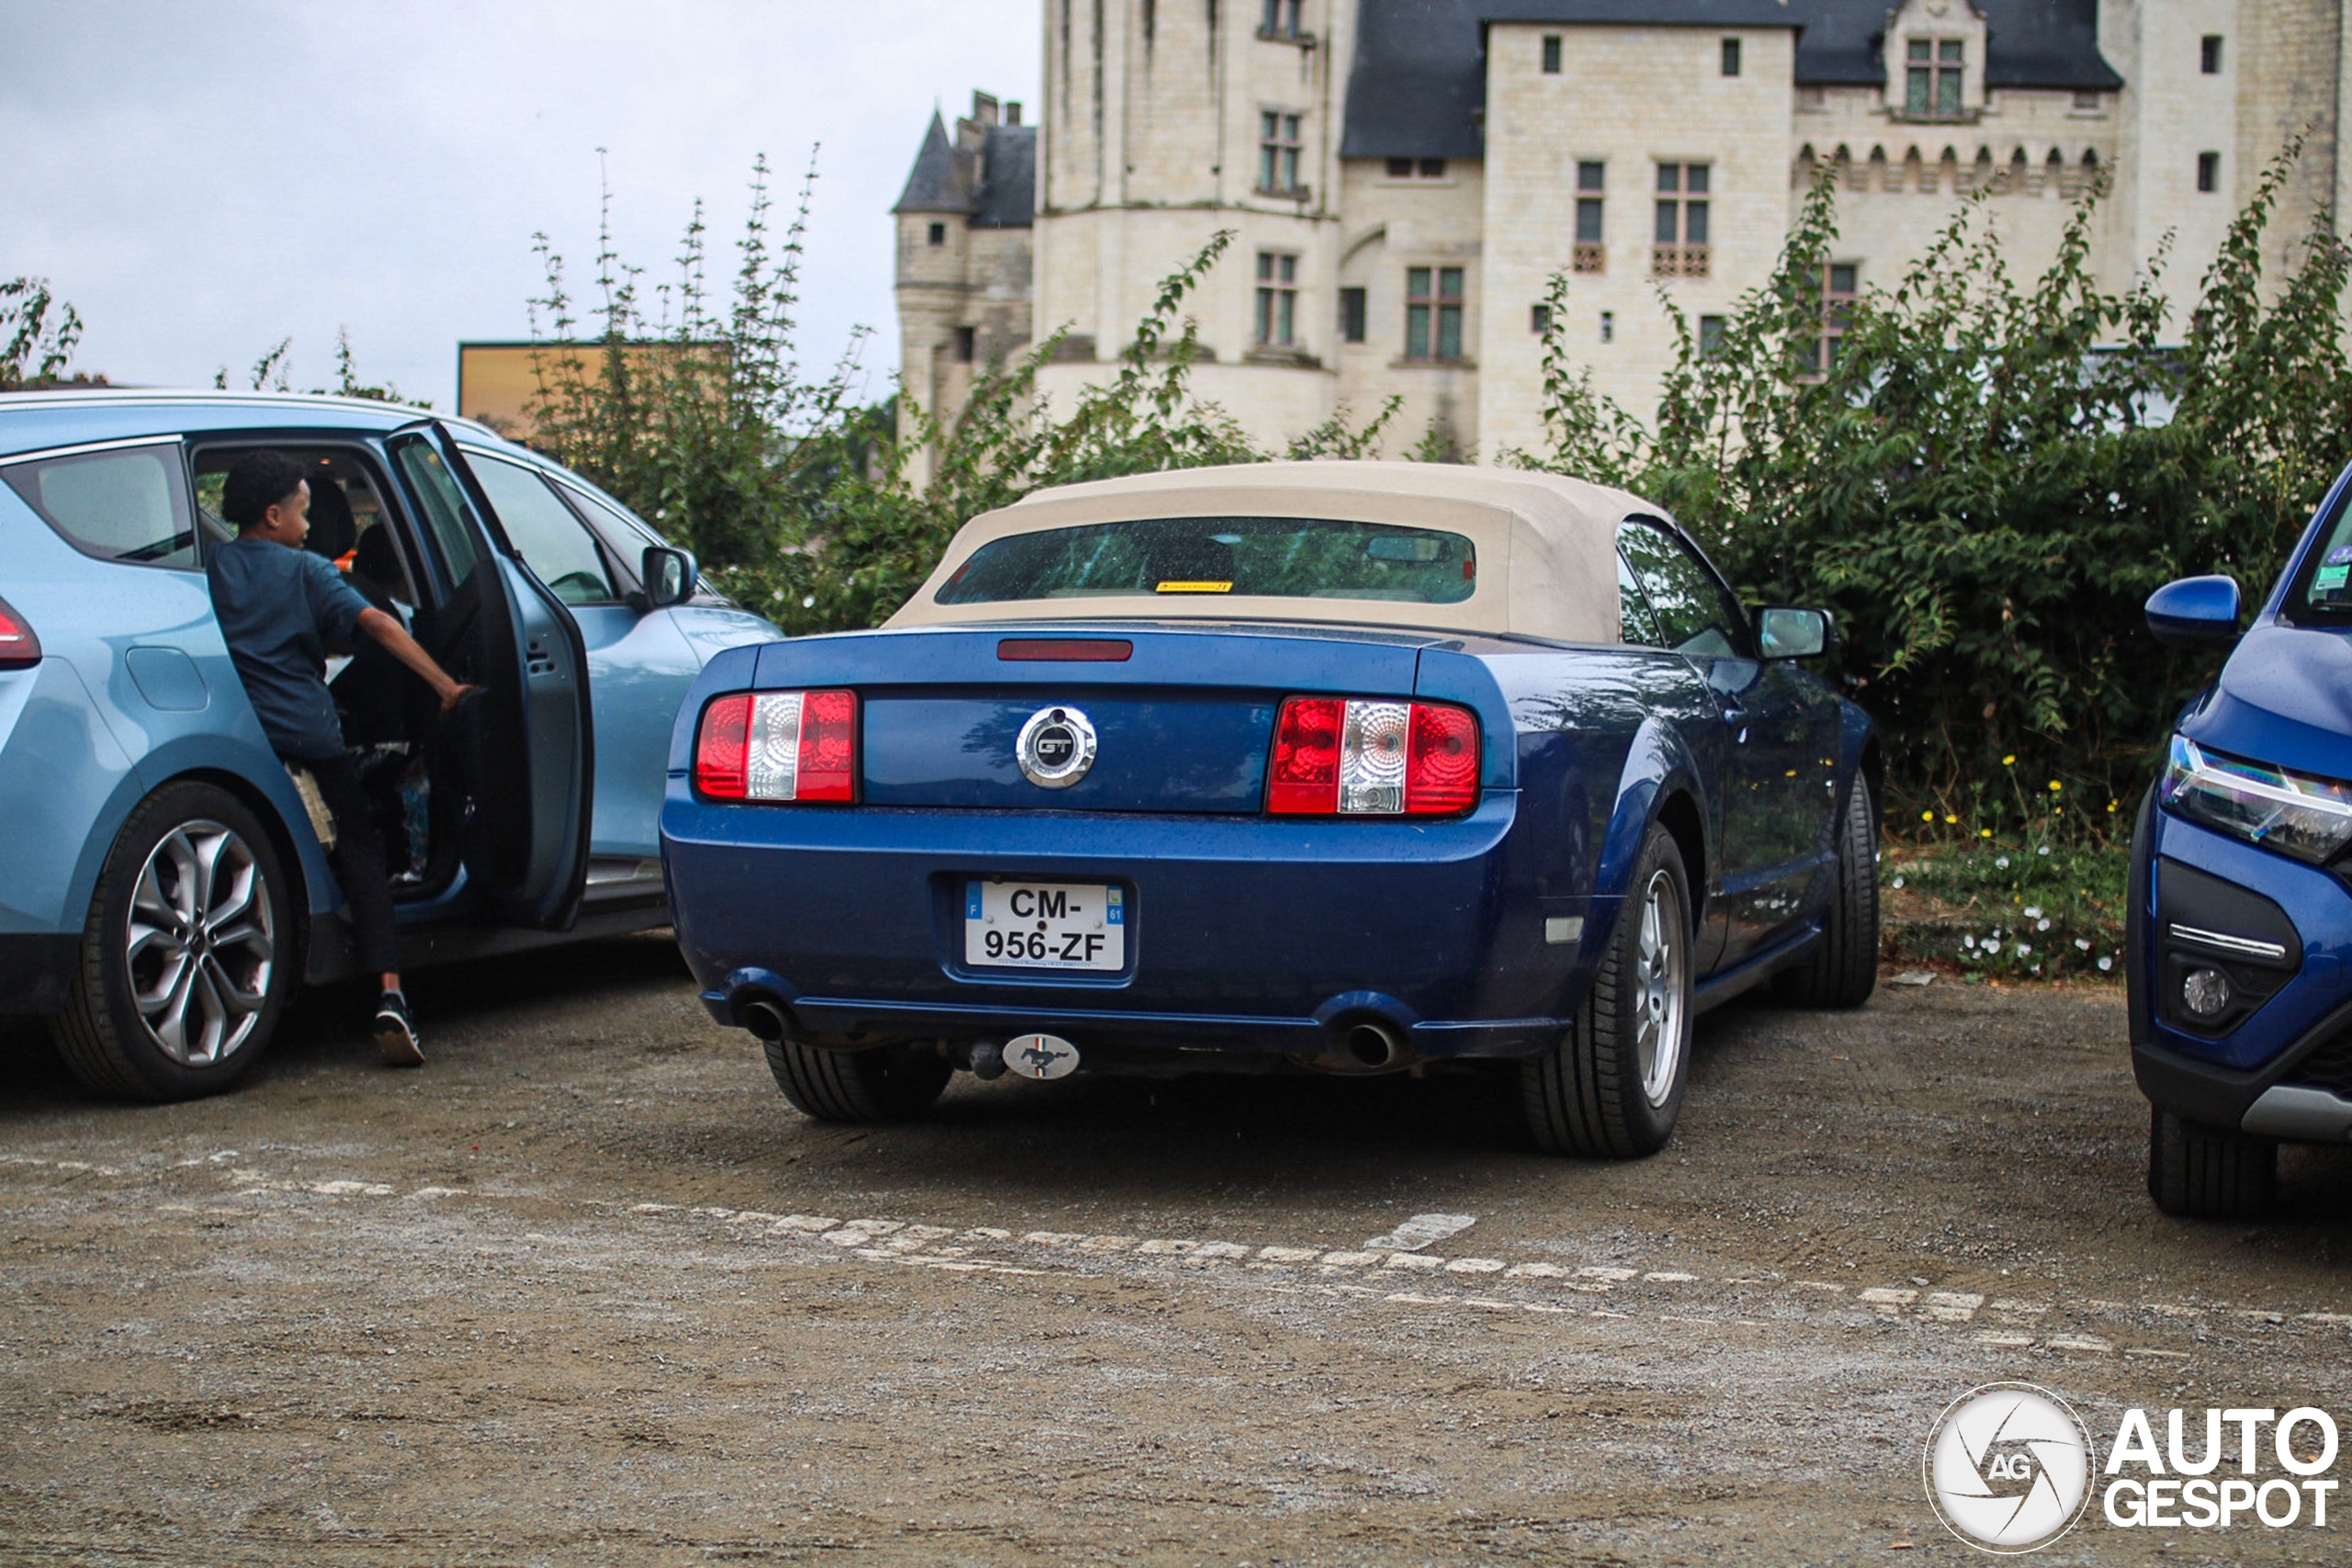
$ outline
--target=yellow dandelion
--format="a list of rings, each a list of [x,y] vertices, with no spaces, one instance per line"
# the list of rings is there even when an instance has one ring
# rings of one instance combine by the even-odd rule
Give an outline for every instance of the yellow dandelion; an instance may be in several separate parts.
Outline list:
[[[1947,815],[1944,819],[1946,825],[1957,825],[1958,818],[1954,815]]]
[[[2119,803],[2114,800],[2110,800],[2108,804],[2106,810],[2111,814],[2117,812]]]
[[[2016,759],[2014,754],[2004,755],[2001,764],[2006,767],[2014,765]]]
[[[1990,829],[1980,829],[1980,837],[1988,840],[1994,836]]]
[[[2051,780],[2048,785],[2049,790],[2053,793],[2057,793],[2063,791],[2063,785],[2060,781]]]
[[[1931,809],[1922,811],[1922,821],[1933,823],[1935,813]]]

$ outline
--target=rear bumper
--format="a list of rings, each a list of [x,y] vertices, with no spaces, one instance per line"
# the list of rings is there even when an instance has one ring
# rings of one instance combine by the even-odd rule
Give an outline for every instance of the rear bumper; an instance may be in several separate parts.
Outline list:
[[[998,1040],[1035,1029],[1113,1051],[1317,1055],[1354,1022],[1379,1021],[1424,1057],[1533,1055],[1556,1039],[1581,987],[1584,954],[1605,938],[1616,900],[1545,896],[1522,874],[1516,795],[1494,790],[1468,818],[1441,822],[1313,821],[1107,813],[778,809],[704,805],[675,787],[664,814],[664,857],[678,941],[717,1020],[736,1026],[749,999],[782,1004],[796,1035],[846,1044],[894,1039]],[[966,878],[989,875],[1118,883],[1129,889],[1127,970],[1102,976],[976,973],[962,964],[959,890]],[[1581,917],[1579,941],[1546,941],[1565,918]]]
[[[78,965],[80,943],[79,935],[0,934],[0,1014],[52,1014],[64,1010]]]

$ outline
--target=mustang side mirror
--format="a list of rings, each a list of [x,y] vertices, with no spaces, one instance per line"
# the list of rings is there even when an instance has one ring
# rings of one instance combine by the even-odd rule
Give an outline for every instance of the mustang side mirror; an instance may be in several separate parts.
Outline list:
[[[2225,574],[2180,579],[2158,589],[2145,601],[2145,618],[2154,636],[2167,647],[2191,651],[2227,651],[2239,641],[2240,590],[2234,580]]]
[[[660,609],[685,603],[692,596],[697,579],[697,567],[694,556],[685,550],[665,546],[647,547],[642,557],[642,578],[649,608]]]
[[[1808,659],[1827,653],[1834,642],[1834,625],[1828,611],[1814,607],[1768,606],[1759,610],[1757,620],[1760,652],[1765,660]]]

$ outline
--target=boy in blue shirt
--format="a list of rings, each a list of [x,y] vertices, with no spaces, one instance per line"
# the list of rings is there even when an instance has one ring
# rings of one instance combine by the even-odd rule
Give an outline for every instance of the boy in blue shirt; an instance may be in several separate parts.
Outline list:
[[[433,688],[445,713],[475,688],[454,681],[392,616],[370,606],[327,559],[304,550],[311,492],[301,466],[277,451],[260,450],[240,457],[225,477],[221,515],[241,531],[235,540],[208,551],[207,569],[213,605],[233,661],[269,741],[281,759],[311,774],[334,822],[334,863],[346,897],[362,970],[379,975],[382,990],[372,1031],[390,1065],[413,1066],[424,1062],[419,1041],[401,990],[391,895],[381,840],[344,739],[323,671],[328,648],[349,646],[359,634],[373,638]]]

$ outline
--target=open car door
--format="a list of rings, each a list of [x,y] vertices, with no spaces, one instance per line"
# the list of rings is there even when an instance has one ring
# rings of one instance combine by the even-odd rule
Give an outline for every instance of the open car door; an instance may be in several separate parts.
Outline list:
[[[454,678],[485,689],[450,716],[450,736],[473,806],[462,849],[468,877],[503,919],[520,926],[565,931],[578,919],[589,860],[594,759],[585,650],[580,631],[563,605],[516,553],[455,442],[438,421],[419,421],[387,437],[391,461],[437,556],[447,594],[419,637]]]

